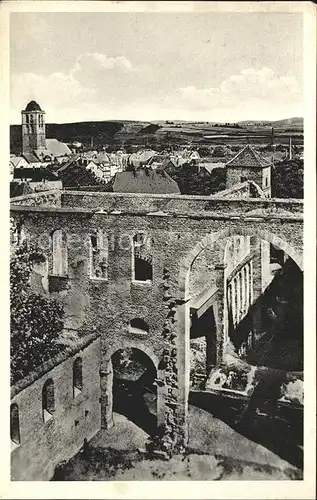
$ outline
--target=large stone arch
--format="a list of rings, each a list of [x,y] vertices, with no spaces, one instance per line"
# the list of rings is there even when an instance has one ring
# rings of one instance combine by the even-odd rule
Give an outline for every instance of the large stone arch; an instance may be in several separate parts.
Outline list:
[[[114,353],[121,349],[133,348],[139,350],[143,352],[150,358],[154,365],[156,369],[158,369],[159,361],[159,357],[155,353],[152,347],[148,345],[141,341],[134,339],[119,339],[114,343],[110,345],[106,350],[103,357],[102,366],[110,360]]]
[[[180,265],[178,282],[179,286],[180,298],[186,300],[188,288],[187,285],[191,266],[197,257],[205,248],[214,243],[227,237],[236,235],[251,236],[256,236],[273,244],[277,247],[285,252],[288,256],[292,258],[299,268],[303,271],[303,257],[302,252],[298,252],[291,244],[270,231],[263,229],[245,226],[237,226],[235,227],[230,227],[208,234],[204,237],[190,250],[185,258]]]
[[[157,378],[161,383],[157,383],[157,424],[159,425],[165,421],[164,410],[164,385],[162,377],[162,373],[159,367],[159,359],[152,348],[152,347],[142,342],[135,339],[123,339],[117,341],[106,349],[102,358],[100,374],[101,392],[101,428],[108,429],[113,426],[113,378],[112,357],[118,350],[130,348],[138,350],[146,354],[153,364],[156,370]]]
[[[217,248],[219,265],[215,267],[219,290],[223,284],[223,273],[224,265],[223,261],[224,249],[223,240],[227,237],[236,235],[249,236],[256,236],[273,244],[282,250],[291,257],[301,270],[303,270],[303,259],[302,252],[292,245],[271,231],[257,227],[244,225],[243,224],[231,225],[221,230],[209,233],[203,237],[190,249],[185,257],[180,264],[178,277],[177,318],[178,346],[179,396],[180,405],[183,409],[185,433],[185,444],[187,441],[186,433],[188,432],[187,425],[189,385],[189,352],[190,326],[189,319],[190,305],[188,289],[188,284],[191,266],[199,254],[207,247],[219,241]],[[217,363],[223,363],[223,332],[222,328],[223,322],[223,294],[220,293],[216,306],[215,314],[217,333]]]

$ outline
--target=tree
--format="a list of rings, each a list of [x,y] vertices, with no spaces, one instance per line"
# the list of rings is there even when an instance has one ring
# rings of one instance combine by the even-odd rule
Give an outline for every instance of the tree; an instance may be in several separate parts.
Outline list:
[[[193,163],[184,163],[183,165],[179,166],[170,165],[166,167],[165,171],[176,181],[182,194],[193,195],[209,195],[225,189],[225,176],[226,174],[225,169],[219,168],[214,168],[210,174],[205,168],[201,168]]]
[[[80,165],[74,165],[59,172],[59,177],[63,183],[63,187],[71,187],[92,186],[100,186],[103,184],[95,176],[91,171],[87,170],[84,166]]]
[[[21,379],[37,367],[61,351],[64,347],[56,342],[63,327],[63,307],[57,300],[31,291],[29,282],[34,264],[42,263],[45,259],[36,246],[24,243],[13,252],[10,262],[10,310],[11,344],[10,348],[11,360],[11,382],[14,383]]]
[[[198,152],[201,157],[206,157],[210,156],[211,152],[210,148],[205,146],[202,146],[198,148]]]
[[[223,158],[230,157],[231,153],[231,152],[230,148],[220,145],[216,145],[218,146],[215,146],[214,150],[211,156],[214,157],[218,157]]]
[[[272,197],[283,198],[298,198],[302,199],[304,195],[304,190],[303,177],[304,173],[303,168],[303,160],[296,159],[292,160],[285,160],[276,164],[272,172]]]

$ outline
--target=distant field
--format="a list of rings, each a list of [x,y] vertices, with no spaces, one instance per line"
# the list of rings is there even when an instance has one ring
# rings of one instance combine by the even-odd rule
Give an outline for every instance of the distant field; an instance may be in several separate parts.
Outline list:
[[[229,145],[242,146],[248,143],[255,145],[263,145],[271,143],[272,131],[274,126],[274,139],[275,143],[287,145],[291,135],[293,144],[303,144],[303,121],[300,117],[276,122],[241,122],[238,126],[221,124],[217,127],[215,123],[189,122],[180,121],[170,122],[119,121],[87,122],[56,124],[46,124],[47,138],[56,138],[64,142],[71,143],[77,141],[89,147],[92,138],[94,147],[101,147],[107,145],[114,147],[122,147],[129,145],[164,148],[172,144],[180,144],[196,146]],[[21,125],[11,125],[10,130],[10,145],[12,153],[21,151]]]

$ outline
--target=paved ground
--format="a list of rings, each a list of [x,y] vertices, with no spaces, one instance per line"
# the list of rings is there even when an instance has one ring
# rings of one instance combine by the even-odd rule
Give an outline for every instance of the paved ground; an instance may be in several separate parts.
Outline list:
[[[90,443],[90,449],[86,455],[79,453],[64,467],[54,480],[121,480],[264,480],[278,480],[301,479],[302,475],[300,470],[283,460],[271,451],[247,438],[220,420],[214,417],[207,411],[191,406],[190,411],[190,452],[186,457],[178,456],[168,461],[147,459],[136,450],[144,447],[148,435],[141,429],[121,415],[114,414],[115,426],[104,434],[99,433]]]

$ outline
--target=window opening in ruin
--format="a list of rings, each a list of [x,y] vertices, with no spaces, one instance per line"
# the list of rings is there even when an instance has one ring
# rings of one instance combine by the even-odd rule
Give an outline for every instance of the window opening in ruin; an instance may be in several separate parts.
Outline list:
[[[148,334],[149,330],[149,328],[147,324],[143,319],[139,318],[136,318],[131,320],[129,328],[129,332],[135,334]]]
[[[284,251],[276,247],[272,244],[270,244],[270,264],[278,264],[281,266],[284,264],[285,260],[285,258]]]
[[[153,278],[152,259],[152,243],[150,239],[146,237],[146,235],[142,233],[137,233],[133,238],[133,280],[136,281],[147,282],[151,282]]]
[[[19,414],[18,405],[15,403],[11,405],[10,410],[10,434],[11,440],[15,445],[19,445],[20,443],[20,435]]]
[[[67,256],[67,240],[66,233],[59,229],[52,232],[52,237],[53,275],[58,276],[67,276],[68,269]]]
[[[73,366],[73,392],[74,398],[79,394],[82,392],[83,386],[82,365],[82,358],[78,358],[74,361]]]
[[[91,250],[90,259],[91,264],[90,267],[90,274],[91,278],[98,279],[108,279],[108,240],[105,234],[98,230],[98,231],[90,236],[90,246]]]
[[[55,410],[55,400],[54,387],[54,383],[52,379],[48,379],[45,383],[43,387],[42,394],[42,405],[43,417],[43,421],[46,422],[51,419]]]

